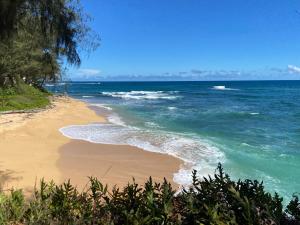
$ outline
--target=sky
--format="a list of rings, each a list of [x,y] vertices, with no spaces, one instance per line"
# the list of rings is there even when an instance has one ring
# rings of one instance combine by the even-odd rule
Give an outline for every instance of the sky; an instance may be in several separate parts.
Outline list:
[[[69,78],[73,80],[231,80],[300,79],[300,0],[81,0],[82,7],[93,19],[89,26],[101,37],[100,47],[88,55],[84,53],[82,57],[82,65],[78,68],[70,67],[67,73]]]

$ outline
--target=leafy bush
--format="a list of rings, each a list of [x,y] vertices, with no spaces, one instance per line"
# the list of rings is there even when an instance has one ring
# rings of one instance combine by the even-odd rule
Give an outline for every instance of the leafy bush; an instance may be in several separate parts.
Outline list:
[[[290,218],[294,221],[298,221],[298,223],[293,223],[296,224],[300,224],[299,222],[300,220],[300,206],[299,197],[296,195],[294,195],[292,200],[290,202],[288,206],[287,206],[285,211]],[[293,224],[292,222],[291,224]]]
[[[17,87],[13,88],[6,88],[0,89],[0,111],[18,110],[22,110],[40,108],[47,106],[50,103],[48,97],[50,94],[28,85],[24,84],[22,84]]]
[[[263,182],[247,180],[232,181],[219,164],[216,174],[212,177],[199,179],[195,170],[193,174],[193,183],[191,187],[176,194],[169,182],[157,183],[153,182],[151,178],[142,186],[137,185],[134,180],[122,189],[114,187],[111,191],[96,178],[90,177],[90,184],[87,191],[79,192],[69,181],[61,185],[56,185],[52,182],[47,183],[42,180],[38,189],[36,188],[31,198],[25,201],[22,192],[18,190],[13,190],[8,194],[0,193],[0,224],[37,224],[41,225],[52,224],[108,224],[121,225],[125,224],[132,225],[151,224],[155,225],[164,224],[174,225],[179,224],[198,224],[233,225],[238,224],[243,225],[300,224],[300,204],[298,196],[294,196],[289,205],[283,211],[282,200],[276,193],[272,195],[264,190]]]

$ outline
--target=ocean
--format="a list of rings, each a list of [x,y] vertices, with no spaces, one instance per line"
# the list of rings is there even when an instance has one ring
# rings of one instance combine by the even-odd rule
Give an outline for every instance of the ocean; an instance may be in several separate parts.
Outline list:
[[[263,180],[267,189],[273,193],[277,192],[286,199],[290,199],[293,193],[300,191],[300,81],[223,81],[221,82],[74,82],[47,87],[50,91],[58,93],[67,91],[70,96],[86,102],[93,108],[105,114],[110,122],[106,124],[92,124],[65,127],[60,130],[63,134],[71,138],[85,140],[96,143],[119,144],[127,144],[139,147],[147,151],[158,152],[171,155],[182,159],[185,163],[181,169],[174,174],[174,181],[183,185],[188,185],[191,181],[191,170],[195,168],[200,176],[205,176],[214,172],[218,162],[222,163],[225,169],[234,179],[244,178]]]

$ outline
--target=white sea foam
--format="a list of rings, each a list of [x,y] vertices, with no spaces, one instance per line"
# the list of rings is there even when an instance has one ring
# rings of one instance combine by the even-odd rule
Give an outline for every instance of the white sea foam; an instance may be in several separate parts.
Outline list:
[[[93,106],[105,109],[110,111],[114,110],[112,108],[104,104],[100,104],[94,103],[88,105]]]
[[[241,144],[241,145],[246,146],[252,146],[248,144],[249,143],[244,142],[242,143]]]
[[[160,125],[157,124],[153,122],[145,122],[145,125],[152,128],[160,128]]]
[[[280,154],[279,157],[285,158],[289,155],[286,154]]]
[[[250,115],[257,115],[261,114],[257,112],[254,112],[250,113]]]
[[[181,96],[172,95],[178,92],[173,91],[169,92],[157,91],[130,91],[128,92],[102,92],[101,94],[105,96],[115,97],[118,98],[129,99],[142,100],[140,99],[147,100],[166,99],[173,100],[178,98]]]
[[[168,109],[172,111],[172,110],[176,110],[178,108],[174,107],[168,107]]]
[[[113,113],[111,114],[107,117],[107,118],[110,123],[124,127],[125,126],[126,126],[125,122],[117,115],[119,114]]]
[[[87,96],[82,96],[82,98],[91,98],[95,96],[89,96],[85,95]]]
[[[228,88],[226,86],[220,85],[218,86],[213,86],[212,89],[217,90],[222,90],[220,91],[229,90],[238,90],[240,89]]]
[[[46,84],[44,85],[48,87],[57,86],[62,86],[66,84],[66,83],[63,82],[61,83],[50,84]]]
[[[227,88],[224,86],[213,86],[213,89],[220,90],[225,90]]]
[[[196,169],[202,175],[206,175],[211,172],[213,172],[217,162],[224,162],[224,156],[217,148],[206,142],[198,138],[186,136],[180,134],[168,132],[146,130],[127,126],[120,118],[117,114],[112,113],[108,118],[111,124],[98,124],[80,125],[64,127],[60,129],[61,133],[70,138],[75,139],[84,140],[96,143],[124,145],[129,145],[138,147],[148,151],[168,154],[181,159],[185,161],[185,163],[179,171],[174,174],[174,181],[182,185],[187,185],[191,183],[191,170]]]
[[[93,85],[98,84],[99,85],[102,83],[98,82],[76,82],[72,84],[80,85],[78,84],[83,85]]]

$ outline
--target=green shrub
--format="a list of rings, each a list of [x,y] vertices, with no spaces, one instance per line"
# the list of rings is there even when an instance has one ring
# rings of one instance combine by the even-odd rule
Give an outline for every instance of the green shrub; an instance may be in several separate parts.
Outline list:
[[[26,209],[25,204],[24,196],[21,190],[11,190],[9,195],[5,195],[1,192],[0,199],[0,224],[13,224],[22,221],[25,209]]]
[[[191,225],[195,224],[236,225],[263,225],[300,224],[300,205],[298,196],[294,196],[285,211],[282,207],[282,199],[276,193],[272,195],[264,190],[263,182],[247,180],[232,181],[219,164],[215,176],[199,179],[195,170],[193,174],[193,183],[190,188],[185,189],[177,194],[170,184],[165,179],[163,183],[154,183],[151,178],[142,186],[136,184],[134,180],[122,189],[114,187],[111,191],[96,178],[90,177],[89,189],[80,193],[69,181],[61,185],[56,185],[52,182],[46,183],[42,180],[39,187],[35,189],[31,198],[25,201],[22,192],[13,190],[8,194],[0,193],[0,224],[37,224],[41,225],[52,224],[82,224],[147,225],[173,225],[186,224]]]
[[[299,197],[296,195],[294,195],[292,200],[290,202],[286,208],[285,212],[286,212],[288,216],[290,216],[293,220],[300,221],[300,206]]]
[[[18,88],[9,88],[1,89],[0,87],[0,111],[19,110],[23,110],[41,108],[46,106],[50,103],[48,98],[49,94],[49,93],[40,90],[28,85],[23,84],[23,85],[18,86]]]

